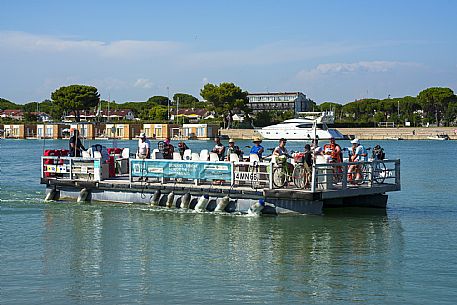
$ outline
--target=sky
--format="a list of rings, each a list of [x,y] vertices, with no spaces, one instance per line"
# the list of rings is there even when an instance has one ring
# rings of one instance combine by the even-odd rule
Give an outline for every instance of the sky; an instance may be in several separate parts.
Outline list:
[[[299,1],[239,0],[187,1],[170,0],[166,1],[42,0],[0,0],[0,97],[19,104],[50,99],[51,93],[62,86],[81,84],[95,86],[103,99],[120,102],[131,101],[143,101],[154,95],[172,96],[176,93],[188,93],[200,98],[200,89],[207,83],[232,82],[250,93],[300,91],[319,104],[326,101],[345,103],[358,99],[415,96],[422,90],[431,87],[447,87],[457,91],[457,17],[457,1],[449,0],[421,1],[397,0],[369,1],[305,0]]]

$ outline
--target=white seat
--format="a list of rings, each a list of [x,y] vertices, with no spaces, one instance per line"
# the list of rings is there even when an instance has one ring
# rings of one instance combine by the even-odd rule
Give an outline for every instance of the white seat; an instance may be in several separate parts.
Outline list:
[[[209,160],[212,162],[214,162],[219,161],[219,158],[217,154],[218,153],[210,152],[209,156]]]
[[[190,149],[186,149],[184,152],[183,156],[183,160],[191,160],[192,151]]]
[[[249,157],[249,161],[252,163],[256,162],[259,163],[260,161],[259,156],[256,154],[250,154]]]
[[[195,161],[199,161],[200,159],[198,158],[200,158],[198,153],[192,153],[191,156],[191,160]]]
[[[209,151],[206,149],[202,150],[201,149],[200,156],[200,160],[203,161],[207,161],[209,157]]]
[[[87,151],[82,151],[82,158],[90,158],[91,157],[89,152]]]
[[[151,159],[155,160],[156,159],[163,159],[163,154],[158,150],[160,149],[153,149],[152,153],[151,154]]]
[[[178,152],[173,152],[173,160],[182,160],[181,154]]]
[[[101,153],[98,151],[93,151],[93,158],[97,159],[101,159],[102,157]]]
[[[122,153],[122,158],[129,158],[130,156],[130,149],[128,148],[123,148]]]
[[[240,160],[239,161],[239,156],[235,153],[231,153],[229,156],[229,161],[232,162],[239,162]]]

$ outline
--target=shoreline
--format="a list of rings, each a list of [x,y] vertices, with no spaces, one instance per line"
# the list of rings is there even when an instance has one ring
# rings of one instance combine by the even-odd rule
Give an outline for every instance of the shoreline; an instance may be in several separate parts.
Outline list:
[[[440,134],[447,134],[450,140],[457,140],[457,127],[407,127],[389,128],[372,127],[368,128],[336,128],[344,135],[358,138],[362,140],[398,140],[423,140],[432,140],[427,138]],[[231,138],[247,140],[261,135],[252,129],[220,129],[221,135]]]

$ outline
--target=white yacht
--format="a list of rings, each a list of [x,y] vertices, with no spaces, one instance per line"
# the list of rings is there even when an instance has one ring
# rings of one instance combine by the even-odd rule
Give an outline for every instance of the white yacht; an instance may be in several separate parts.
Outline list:
[[[307,140],[316,138],[321,139],[328,139],[333,138],[338,139],[342,139],[345,137],[337,130],[328,128],[327,124],[332,124],[334,120],[333,112],[302,112],[298,114],[302,117],[287,120],[279,124],[267,126],[257,130],[265,140],[277,140],[283,138],[290,140]]]

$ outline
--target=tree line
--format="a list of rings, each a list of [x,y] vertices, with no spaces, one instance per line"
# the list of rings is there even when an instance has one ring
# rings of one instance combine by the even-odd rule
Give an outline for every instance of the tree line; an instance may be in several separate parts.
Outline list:
[[[201,89],[200,95],[207,101],[203,102],[191,95],[177,92],[170,101],[166,96],[154,96],[143,102],[131,102],[119,103],[115,101],[101,100],[97,88],[91,86],[77,85],[64,86],[51,93],[51,99],[39,103],[35,102],[19,105],[5,99],[0,98],[0,109],[18,109],[24,112],[26,121],[33,121],[32,112],[38,111],[48,113],[57,121],[61,120],[63,115],[73,113],[78,121],[82,111],[96,111],[100,109],[107,110],[109,103],[110,110],[130,109],[134,112],[136,117],[143,121],[164,122],[168,121],[169,109],[174,112],[179,103],[179,108],[203,108],[215,113],[215,121],[228,128],[233,127],[249,127],[253,125],[260,127],[281,122],[294,116],[293,110],[283,112],[273,111],[266,111],[251,115],[251,110],[248,106],[248,93],[233,83],[224,82],[218,85],[207,84]],[[424,125],[428,123],[447,126],[456,124],[457,114],[457,97],[450,88],[433,87],[421,91],[416,97],[410,96],[397,98],[377,99],[362,99],[344,104],[325,102],[319,105],[313,104],[313,111],[334,111],[337,126],[375,126],[380,122],[395,122],[398,126],[410,121],[412,126]],[[248,123],[243,126],[235,126],[232,118],[235,113],[245,113]]]

